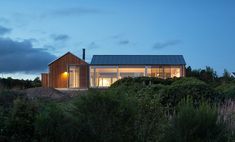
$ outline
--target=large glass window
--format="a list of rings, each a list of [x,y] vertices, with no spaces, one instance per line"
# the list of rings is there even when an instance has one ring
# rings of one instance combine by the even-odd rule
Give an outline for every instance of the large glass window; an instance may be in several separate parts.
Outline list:
[[[164,77],[163,74],[163,68],[161,67],[152,67],[151,70],[151,76],[154,77],[163,78]]]
[[[145,76],[163,78],[167,78],[180,77],[181,75],[181,70],[179,66],[141,66],[137,67],[133,66],[131,67],[119,66],[91,66],[90,69],[90,86],[93,87],[108,87],[112,84],[119,79],[127,77],[138,77]]]
[[[90,67],[90,77],[89,82],[90,80],[90,86],[93,87],[95,86],[95,78],[94,77],[95,73],[94,69],[95,71],[94,67]]]
[[[165,68],[164,66],[164,78],[171,78],[171,67],[170,66],[166,66]]]
[[[147,66],[146,68],[147,70],[146,74],[147,72],[146,76],[148,77],[151,77],[151,66]]]
[[[128,68],[120,67],[119,70],[119,78],[132,77],[137,77],[144,76],[145,72],[145,68]]]
[[[95,68],[91,68],[91,75],[90,73],[91,80],[90,78],[91,82],[91,86],[94,87],[108,87],[113,83],[116,81],[117,81],[117,68],[115,67],[93,67]]]
[[[180,77],[181,76],[180,67],[171,67],[171,78],[178,77]]]
[[[69,88],[79,88],[79,67],[77,66],[69,66]]]

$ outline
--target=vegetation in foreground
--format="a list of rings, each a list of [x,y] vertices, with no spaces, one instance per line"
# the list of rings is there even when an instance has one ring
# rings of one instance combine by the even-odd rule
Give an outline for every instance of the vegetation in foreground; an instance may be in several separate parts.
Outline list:
[[[199,77],[195,75],[185,78],[164,80],[160,79],[143,77],[139,78],[126,78],[118,81],[105,91],[93,90],[89,90],[87,95],[83,95],[68,102],[46,102],[38,100],[31,100],[23,94],[9,91],[2,91],[0,95],[0,141],[11,141],[28,142],[35,141],[45,142],[88,141],[107,142],[111,141],[118,142],[122,141],[157,142],[231,142],[235,141],[235,97],[235,83],[233,78],[229,77],[222,77],[218,78],[214,73],[210,74],[211,70],[207,70],[204,74],[199,73]]]

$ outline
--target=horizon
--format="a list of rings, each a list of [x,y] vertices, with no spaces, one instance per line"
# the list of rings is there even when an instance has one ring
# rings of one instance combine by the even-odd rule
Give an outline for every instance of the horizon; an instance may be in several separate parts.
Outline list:
[[[201,0],[195,1],[181,0],[177,1],[164,0],[135,1],[129,0],[110,1],[108,0],[99,1],[95,0],[70,0],[69,2],[65,0],[53,0],[49,1],[43,0],[37,1],[23,0],[19,1],[15,0],[2,0],[0,3],[1,7],[0,12],[0,76],[5,78],[10,77],[20,79],[33,79],[38,76],[39,78],[41,72],[47,72],[47,65],[55,59],[69,51],[79,57],[82,58],[82,49],[86,48],[86,61],[90,63],[92,55],[108,54],[131,55],[183,55],[186,62],[186,66],[190,66],[194,69],[203,69],[207,66],[211,67],[216,71],[218,75],[222,75],[225,68],[230,72],[235,72],[235,67],[230,64],[235,58],[233,54],[235,51],[235,1],[231,0],[220,0],[216,1],[210,0]]]

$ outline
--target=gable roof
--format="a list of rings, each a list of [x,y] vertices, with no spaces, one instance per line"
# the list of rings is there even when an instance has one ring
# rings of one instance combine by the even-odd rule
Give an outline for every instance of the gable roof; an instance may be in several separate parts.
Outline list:
[[[186,65],[186,63],[182,55],[94,55],[91,61],[91,65]]]
[[[233,73],[231,75],[235,77],[235,72],[231,72]]]
[[[78,59],[79,60],[83,60],[81,59],[75,55],[70,52],[67,52],[67,53],[61,56],[50,63],[47,65],[49,66],[60,59],[64,57],[64,56],[71,55]]]

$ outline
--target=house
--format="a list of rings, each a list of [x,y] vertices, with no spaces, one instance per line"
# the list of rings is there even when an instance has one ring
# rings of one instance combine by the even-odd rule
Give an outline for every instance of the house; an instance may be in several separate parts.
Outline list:
[[[119,79],[127,77],[138,77],[143,76],[156,77],[166,79],[166,78],[183,77],[185,76],[185,67],[186,63],[182,55],[94,55],[89,65],[85,60],[85,49],[83,49],[83,58],[81,59],[69,52],[59,58],[48,65],[49,67],[49,73],[42,73],[42,83],[43,87],[49,87],[61,89],[75,88],[77,89],[98,88],[102,88],[109,87],[113,83]]]
[[[69,88],[75,88],[86,89],[88,86],[89,81],[88,80],[88,63],[85,62],[85,50],[83,50],[83,59],[78,58],[78,57],[73,54],[69,52],[65,54],[59,58],[52,62],[48,65],[49,69],[49,72],[47,73],[43,73],[41,74],[42,86],[44,87],[48,87],[60,89]]]
[[[231,74],[232,75],[230,76],[235,78],[235,72],[232,72]]]
[[[184,59],[182,55],[94,55],[89,66],[90,78],[90,87],[107,87],[119,79],[121,79],[127,77],[138,77],[143,76],[163,78],[164,79],[168,78],[181,77],[185,76],[185,66],[186,64]]]

